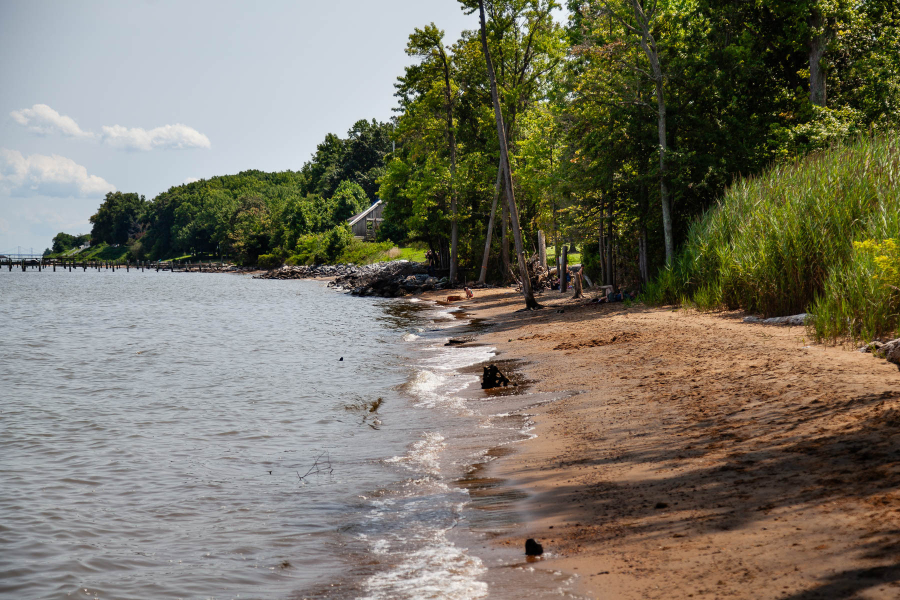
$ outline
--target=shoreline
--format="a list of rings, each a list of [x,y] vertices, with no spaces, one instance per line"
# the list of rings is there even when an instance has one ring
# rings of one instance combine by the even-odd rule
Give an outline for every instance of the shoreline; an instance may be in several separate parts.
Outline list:
[[[508,288],[476,289],[476,298],[456,304],[472,319],[488,319],[494,326],[478,333],[475,342],[497,347],[499,359],[519,360],[533,392],[570,393],[567,397],[534,409],[535,437],[514,445],[515,452],[486,464],[485,474],[525,493],[517,508],[524,520],[492,542],[497,549],[521,546],[529,536],[543,543],[547,555],[532,566],[579,576],[580,593],[607,598],[709,598],[724,597],[813,599],[865,594],[866,598],[895,598],[900,592],[900,467],[900,440],[894,433],[900,423],[900,373],[894,365],[847,349],[810,344],[803,327],[774,327],[740,322],[741,313],[706,314],[638,305],[586,305],[553,291],[540,297],[544,310],[519,314],[521,295]],[[446,294],[431,292],[421,298],[435,301],[446,300]]]

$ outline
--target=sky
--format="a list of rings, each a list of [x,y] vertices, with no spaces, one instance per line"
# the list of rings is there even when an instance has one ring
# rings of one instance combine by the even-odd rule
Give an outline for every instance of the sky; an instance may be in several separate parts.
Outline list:
[[[108,191],[138,192],[150,199],[173,186],[197,179],[255,169],[276,171],[300,169],[329,131],[343,136],[357,119],[389,120],[396,105],[393,84],[411,59],[404,54],[405,43],[412,30],[434,21],[452,44],[464,29],[476,29],[477,15],[466,15],[456,0],[308,0],[249,2],[190,0],[89,1],[1,0],[0,5],[0,253],[45,249],[57,232],[90,233],[90,218]]]

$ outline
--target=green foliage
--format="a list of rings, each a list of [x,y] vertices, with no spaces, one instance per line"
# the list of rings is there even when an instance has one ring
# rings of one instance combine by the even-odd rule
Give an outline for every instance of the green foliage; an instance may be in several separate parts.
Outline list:
[[[346,220],[368,208],[370,204],[363,188],[356,182],[347,180],[340,183],[331,200],[332,205],[330,219],[331,223],[338,223]]]
[[[73,235],[62,232],[53,237],[51,248],[49,250],[49,254],[59,254],[64,253],[90,242],[91,238],[90,234]]]
[[[343,139],[334,134],[328,134],[323,142],[317,146],[317,150],[310,161],[303,166],[302,173],[306,180],[303,190],[305,195],[311,193],[330,198],[338,189],[342,182],[351,181],[360,186],[369,200],[368,204],[375,200],[378,187],[377,180],[382,173],[386,155],[391,151],[391,132],[393,128],[391,124],[373,121],[359,120],[347,131],[347,138]]]
[[[140,232],[140,223],[146,208],[145,198],[135,193],[124,193],[118,192],[108,192],[96,214],[89,218],[93,226],[91,234],[92,243],[125,244],[133,237]]]
[[[261,269],[273,269],[281,266],[284,262],[280,256],[276,254],[263,254],[258,256],[257,265]]]
[[[740,181],[727,191],[719,204],[691,227],[687,242],[672,268],[664,271],[648,291],[647,298],[657,303],[689,302],[702,309],[741,308],[768,316],[812,312],[814,333],[820,339],[873,337],[889,333],[898,327],[898,297],[895,289],[884,280],[892,271],[879,269],[891,252],[888,242],[873,243],[866,240],[888,240],[900,237],[900,141],[895,137],[866,138],[816,154],[791,164],[776,166],[760,176]]]
[[[348,248],[353,241],[352,233],[348,225],[345,223],[336,226],[324,234],[323,244],[323,248],[325,259],[330,262],[334,262],[339,258],[346,248]]]

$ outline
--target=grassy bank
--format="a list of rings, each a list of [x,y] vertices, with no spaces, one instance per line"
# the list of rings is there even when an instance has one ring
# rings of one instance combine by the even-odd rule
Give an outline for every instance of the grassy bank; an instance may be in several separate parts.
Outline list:
[[[900,326],[900,280],[896,267],[900,257],[896,242],[900,237],[900,139],[893,135],[880,138],[864,137],[846,145],[812,155],[796,163],[778,166],[759,176],[742,180],[731,187],[717,205],[691,227],[686,243],[674,263],[647,290],[648,301],[659,303],[686,303],[701,309],[741,308],[771,317],[806,312],[813,314],[811,330],[819,340],[861,340],[894,335]]]

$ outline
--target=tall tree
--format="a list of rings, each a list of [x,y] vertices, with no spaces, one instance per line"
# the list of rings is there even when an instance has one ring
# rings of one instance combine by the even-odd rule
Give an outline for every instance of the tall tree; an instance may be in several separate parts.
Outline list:
[[[506,135],[500,101],[497,89],[496,79],[487,40],[484,0],[479,0],[480,27],[482,44],[490,85],[499,142],[502,167],[501,168],[505,181],[505,188],[510,215],[510,222],[514,237],[524,299],[528,309],[540,308],[534,297],[524,255],[524,247],[512,183],[510,164]]]
[[[443,42],[444,33],[432,23],[422,29],[416,29],[410,37],[406,50],[407,54],[422,57],[424,61],[422,66],[424,70],[431,66],[439,70],[442,76],[444,103],[443,110],[445,114],[448,151],[450,163],[450,215],[451,225],[450,266],[449,281],[454,284],[457,280],[459,227],[457,204],[456,175],[457,167],[457,149],[454,119],[455,94],[452,82],[452,67]]]

